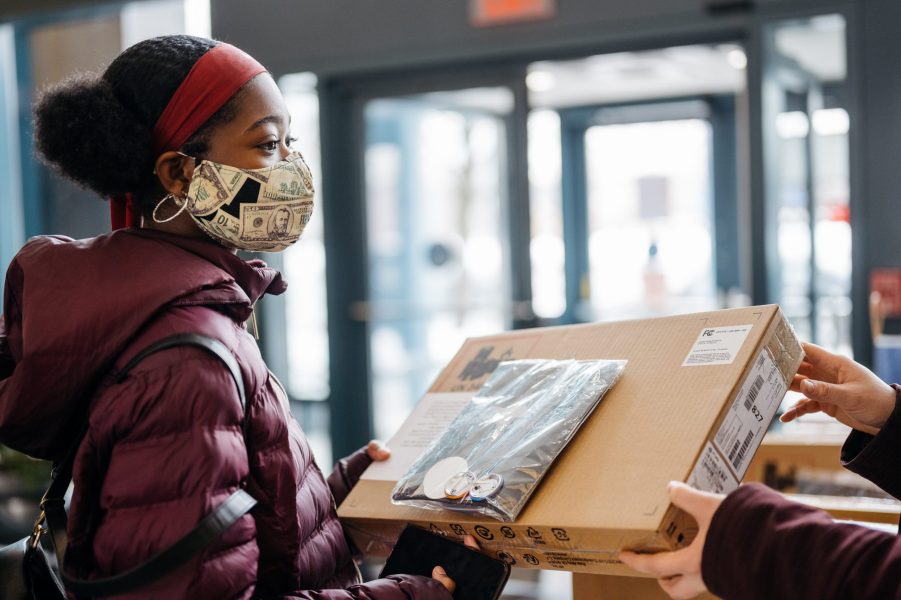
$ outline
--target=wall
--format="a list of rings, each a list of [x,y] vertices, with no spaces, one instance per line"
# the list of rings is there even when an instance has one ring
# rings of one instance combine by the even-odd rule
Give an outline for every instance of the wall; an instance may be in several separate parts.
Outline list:
[[[122,34],[118,14],[113,14],[106,18],[96,18],[45,25],[34,28],[28,37],[30,54],[31,79],[35,93],[78,72],[96,71],[101,69],[121,51],[121,40]],[[43,203],[42,210],[43,218],[42,229],[46,232],[62,233],[77,238],[92,236],[107,230],[108,208],[95,194],[81,189],[49,169],[40,172]],[[28,202],[36,202],[37,198],[30,198]],[[83,40],[92,40],[87,45]],[[72,140],[73,145],[79,140]]]
[[[311,70],[323,74],[477,58],[482,59],[524,52],[545,51],[555,53],[600,43],[634,43],[641,36],[690,26],[695,32],[737,26],[742,20],[742,13],[710,15],[704,8],[705,0],[558,0],[558,15],[553,20],[480,29],[469,25],[467,13],[468,0],[396,0],[373,2],[352,0],[257,0],[249,10],[247,0],[214,0],[212,8],[213,31],[216,36],[244,48],[276,73]],[[816,6],[817,2],[806,0],[756,0],[759,7],[794,6]]]

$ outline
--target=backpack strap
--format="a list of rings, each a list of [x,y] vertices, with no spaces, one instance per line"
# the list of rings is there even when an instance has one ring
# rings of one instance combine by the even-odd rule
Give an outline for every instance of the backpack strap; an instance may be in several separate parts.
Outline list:
[[[61,574],[66,589],[80,596],[99,597],[126,593],[160,579],[184,565],[224,531],[236,522],[256,504],[256,500],[242,489],[238,489],[188,533],[172,545],[145,562],[123,573],[103,579],[89,580],[75,579]],[[88,428],[86,424],[61,463],[54,469],[52,482],[40,503],[62,572],[67,544],[67,516],[64,503],[64,496],[71,480],[75,454]],[[152,354],[178,346],[192,346],[200,348],[221,360],[227,368],[236,385],[243,412],[243,428],[247,428],[247,404],[242,374],[235,358],[221,341],[199,334],[187,333],[170,336],[152,344],[133,357],[114,377],[114,383],[121,383],[135,366]]]

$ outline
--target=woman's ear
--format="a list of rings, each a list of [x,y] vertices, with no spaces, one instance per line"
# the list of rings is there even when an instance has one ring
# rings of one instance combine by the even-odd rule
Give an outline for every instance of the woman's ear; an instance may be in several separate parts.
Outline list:
[[[194,159],[175,151],[167,151],[158,157],[155,164],[155,172],[163,189],[168,193],[181,197],[186,196],[195,166]]]

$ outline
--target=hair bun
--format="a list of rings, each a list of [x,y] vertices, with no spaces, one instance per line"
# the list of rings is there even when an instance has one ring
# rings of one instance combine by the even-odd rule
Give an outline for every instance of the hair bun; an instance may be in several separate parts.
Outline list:
[[[149,150],[152,131],[117,100],[109,83],[96,74],[75,76],[44,90],[35,107],[35,142],[37,150],[44,159],[77,183],[104,196],[132,191],[144,186],[153,169],[153,159]]]

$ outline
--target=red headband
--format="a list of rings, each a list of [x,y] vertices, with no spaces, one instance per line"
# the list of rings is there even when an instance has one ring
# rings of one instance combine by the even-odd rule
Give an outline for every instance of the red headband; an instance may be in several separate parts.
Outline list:
[[[175,92],[156,123],[153,132],[153,149],[155,157],[167,151],[178,149],[246,83],[255,76],[267,70],[244,51],[225,43],[220,43],[204,54],[195,64]],[[136,226],[140,223],[139,212],[129,197],[111,199],[111,222],[113,230],[125,227]]]

